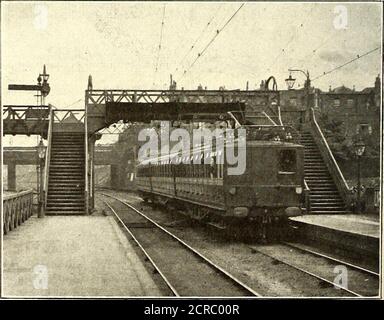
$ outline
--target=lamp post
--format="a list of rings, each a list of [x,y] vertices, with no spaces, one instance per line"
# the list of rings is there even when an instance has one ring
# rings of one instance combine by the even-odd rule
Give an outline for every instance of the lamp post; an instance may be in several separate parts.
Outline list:
[[[306,79],[304,87],[306,90],[306,106],[307,116],[310,109],[310,88],[311,82],[309,72],[308,70],[306,71],[298,69],[288,69],[288,70],[290,73],[289,77],[286,79],[285,80],[289,90],[294,88],[293,87],[296,79],[292,77],[292,73],[295,72],[299,72],[303,74],[306,78]]]
[[[361,158],[364,153],[365,149],[365,145],[363,141],[361,140],[354,144],[355,153],[357,157],[358,161],[358,168],[357,173],[358,177],[357,188],[357,213],[361,213]]]
[[[38,218],[43,218],[45,214],[44,209],[44,192],[43,188],[44,170],[45,147],[41,138],[40,141],[37,147],[37,149],[39,160],[39,166],[40,170],[39,175],[40,175],[39,180],[40,181],[39,188],[38,212]]]

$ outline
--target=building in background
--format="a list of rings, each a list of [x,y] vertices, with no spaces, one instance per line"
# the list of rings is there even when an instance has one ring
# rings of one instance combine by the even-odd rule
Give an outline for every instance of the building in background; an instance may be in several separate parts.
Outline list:
[[[377,145],[379,145],[380,137],[380,100],[381,88],[380,77],[377,76],[374,86],[366,88],[360,91],[342,86],[332,89],[330,88],[328,92],[317,91],[317,106],[321,114],[335,121],[342,121],[344,124],[344,133],[346,137],[351,138],[357,134],[377,136]]]

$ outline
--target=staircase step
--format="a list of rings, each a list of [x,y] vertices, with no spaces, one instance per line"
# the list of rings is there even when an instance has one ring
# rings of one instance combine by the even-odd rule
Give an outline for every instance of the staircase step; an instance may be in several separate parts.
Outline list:
[[[84,148],[84,142],[76,141],[52,141],[53,145],[57,148],[57,147],[61,147],[63,146],[67,148],[72,148],[70,147],[79,148]]]
[[[84,200],[84,195],[70,194],[49,194],[48,197],[49,200],[53,200],[54,201],[60,199],[60,201],[82,200]]]
[[[84,182],[84,179],[79,178],[75,176],[71,177],[66,176],[60,177],[55,177],[51,176],[49,179],[49,182],[61,183],[64,182],[73,183]]]
[[[55,162],[55,161],[68,160],[79,160],[83,162],[84,162],[85,157],[83,155],[79,154],[72,154],[68,155],[66,154],[60,155],[56,154],[51,156],[51,160]]]
[[[327,166],[326,168],[325,164],[320,164],[314,165],[304,164],[304,168],[305,170],[308,169],[320,169],[327,170]]]
[[[321,199],[327,199],[332,200],[341,199],[341,198],[338,194],[332,195],[315,194],[310,194],[310,198],[314,200]]]
[[[305,174],[305,179],[308,180],[320,181],[321,180],[333,181],[332,177],[328,174],[323,172],[319,173],[315,173]]]
[[[306,160],[315,159],[319,160],[323,160],[324,159],[320,156],[322,155],[317,155],[313,154],[315,155],[304,155],[304,159]]]
[[[320,185],[313,183],[307,183],[311,191],[320,191],[324,189],[330,189],[334,190],[335,193],[338,193],[338,191],[335,185],[333,184],[324,185]],[[320,188],[322,189],[319,189]]]
[[[83,158],[86,156],[82,153],[84,152],[56,152],[51,154],[51,159],[65,157],[82,158]]]
[[[83,139],[79,140],[74,139],[72,140],[67,140],[69,139],[64,140],[60,140],[58,139],[56,140],[52,140],[53,144],[54,142],[53,146],[56,147],[63,145],[67,145],[68,146],[72,145],[72,146],[77,148],[82,147],[84,147],[85,143]]]
[[[49,215],[59,215],[64,216],[69,215],[67,216],[72,215],[85,215],[85,210],[83,211],[62,211],[58,212],[54,211],[46,211],[46,214]]]
[[[84,176],[72,175],[64,175],[60,174],[62,175],[50,175],[49,180],[50,181],[54,181],[58,182],[70,180],[75,182],[76,181],[84,181]]]
[[[320,197],[315,197],[315,198],[310,196],[311,203],[312,202],[320,203],[323,202],[339,202],[344,203],[341,197],[337,197],[333,198],[328,196],[323,195]]]
[[[337,192],[334,190],[312,190],[311,188],[310,194],[314,196],[320,195],[321,196],[339,196],[338,192]]]
[[[50,174],[53,173],[59,173],[64,172],[62,173],[73,172],[82,172],[86,169],[85,168],[80,166],[76,168],[71,166],[72,167],[65,166],[55,165],[51,168],[50,169]]]
[[[68,196],[72,195],[74,196],[81,195],[83,198],[84,196],[84,192],[85,192],[84,188],[83,190],[69,189],[71,190],[65,189],[54,189],[50,190],[49,188],[48,193],[49,191],[48,196],[50,199],[55,198],[58,196],[64,196],[68,195]]]
[[[346,211],[346,208],[343,206],[312,206],[311,204],[311,211],[326,211],[330,212],[337,211]]]
[[[64,208],[58,207],[47,207],[46,209],[46,213],[52,213],[63,214],[67,213],[68,214],[85,213],[85,208],[83,207],[76,208],[74,207],[68,207]]]
[[[66,187],[72,187],[76,188],[84,186],[84,182],[70,182],[66,183],[61,181],[62,182],[50,181],[48,185],[48,188],[53,187],[51,188],[59,187],[57,188]]]
[[[65,167],[66,165],[66,163],[64,163],[60,161],[61,162],[54,162],[50,164],[50,167]],[[76,165],[78,165],[79,167],[83,166],[84,168],[85,166],[83,162],[82,160],[81,162],[77,162]]]
[[[72,157],[65,157],[67,158],[59,157],[54,157],[56,158],[52,158],[51,161],[52,164],[71,163],[77,163],[81,164],[85,162],[84,161],[82,158]]]
[[[336,207],[340,207],[345,208],[345,207],[344,203],[340,200],[341,201],[337,201],[331,202],[332,201],[326,202],[320,202],[316,201],[316,202],[311,200],[311,207],[315,207],[314,208],[318,207],[329,206]]]
[[[310,214],[328,214],[332,213],[337,214],[347,214],[351,212],[344,210],[325,211],[321,210],[313,210],[315,211],[310,210]]]
[[[85,170],[85,166],[81,166],[81,165],[76,166],[70,165],[71,166],[65,165],[57,165],[55,164],[54,166],[50,168],[50,175],[51,173],[55,174],[60,173],[68,174],[68,172],[84,172]]]
[[[63,210],[69,208],[77,209],[81,209],[84,210],[84,200],[83,202],[77,203],[71,203],[67,202],[63,203],[62,202],[56,203],[58,202],[52,202],[47,205],[47,208],[63,208]]]
[[[323,164],[325,165],[323,160],[321,159],[304,159],[304,162],[306,165],[311,164]]]
[[[72,185],[56,184],[49,184],[48,186],[49,190],[53,191],[58,190],[82,190],[84,187],[84,185]]]

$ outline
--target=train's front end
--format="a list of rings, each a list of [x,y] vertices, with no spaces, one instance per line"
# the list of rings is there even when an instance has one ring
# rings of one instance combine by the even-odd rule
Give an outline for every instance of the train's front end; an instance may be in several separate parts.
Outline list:
[[[248,223],[253,222],[259,226],[275,225],[285,221],[289,217],[301,215],[305,203],[304,186],[304,160],[303,147],[294,140],[288,127],[271,128],[260,127],[248,129],[246,144],[246,166],[244,172],[240,175],[225,175],[225,181],[227,213],[235,219],[243,218]]]

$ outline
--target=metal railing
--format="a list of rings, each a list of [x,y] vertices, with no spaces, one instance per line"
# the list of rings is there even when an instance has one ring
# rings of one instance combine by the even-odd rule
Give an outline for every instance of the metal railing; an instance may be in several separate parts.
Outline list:
[[[80,123],[84,123],[85,121],[85,110],[83,109],[55,109],[53,115],[54,113],[54,122],[57,123],[62,123],[66,120],[70,119],[71,118],[76,120]]]
[[[92,89],[94,90],[86,90],[86,98],[85,96],[86,105],[90,106],[104,104],[107,102],[141,102],[146,103],[169,102],[235,102],[233,101],[242,102],[250,101],[256,97],[267,97],[271,95],[275,95],[279,92],[270,90],[254,90],[250,91],[238,90],[137,90],[133,89],[123,90],[119,89],[99,90]]]
[[[39,120],[48,118],[49,114],[49,111],[50,107],[46,106],[28,106],[6,105],[4,106],[3,107],[3,119],[6,120]]]
[[[44,200],[43,198],[44,204],[44,210],[46,209],[47,203],[48,194],[48,190],[49,182],[48,184],[49,177],[50,161],[52,144],[51,146],[52,140],[52,133],[54,118],[54,112],[52,108],[50,108],[49,121],[48,131],[47,138],[47,144],[45,162],[44,183],[43,192]]]
[[[7,234],[29,218],[32,214],[33,204],[33,190],[29,190],[9,195],[3,197],[3,230],[4,234]]]
[[[351,200],[351,189],[348,185],[337,163],[329,146],[325,137],[324,136],[316,119],[315,112],[313,108],[311,108],[311,121],[310,121],[314,138],[320,150],[323,157],[324,161],[334,180],[338,190],[340,193],[345,203],[349,204]]]
[[[85,131],[84,129],[85,149],[85,188],[84,192],[85,198],[85,211],[87,215],[89,212],[89,187],[88,180],[89,182],[88,175],[89,170],[88,166],[89,166],[88,160],[89,162],[88,151],[88,123],[87,119],[88,115],[87,112],[87,108],[85,108],[84,117],[84,121],[85,127],[84,125]]]

